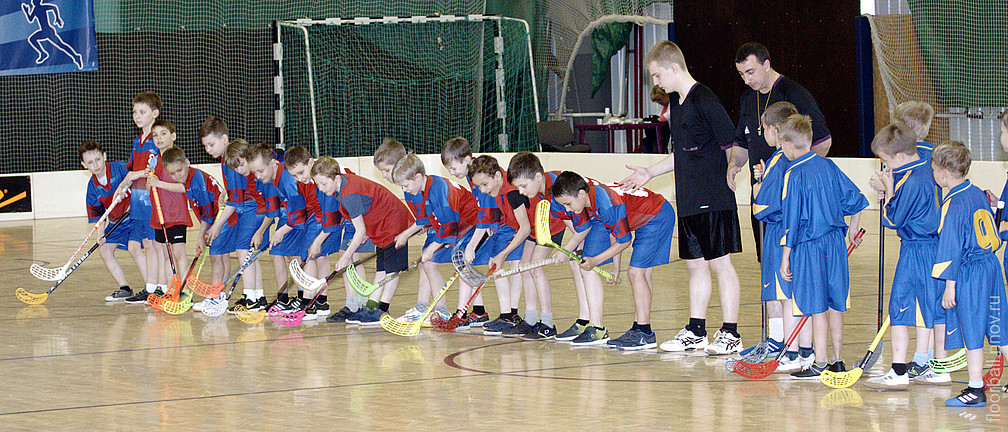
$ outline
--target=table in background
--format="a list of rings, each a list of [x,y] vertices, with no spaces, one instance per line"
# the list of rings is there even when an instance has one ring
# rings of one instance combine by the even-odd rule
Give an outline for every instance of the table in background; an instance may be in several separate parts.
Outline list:
[[[627,123],[605,124],[580,124],[574,126],[578,131],[578,144],[584,144],[584,135],[585,131],[605,131],[607,135],[608,149],[610,153],[614,153],[614,139],[615,131],[619,130],[623,130],[627,131],[627,143],[628,149],[632,148],[635,144],[632,143],[632,131],[639,130],[654,129],[655,135],[660,136],[660,129],[663,123],[657,122],[643,122],[641,123]]]

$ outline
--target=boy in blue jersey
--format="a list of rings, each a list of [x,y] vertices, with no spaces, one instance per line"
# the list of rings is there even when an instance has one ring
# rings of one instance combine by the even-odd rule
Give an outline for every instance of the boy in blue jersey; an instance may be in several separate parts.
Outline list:
[[[78,151],[82,164],[92,175],[88,184],[85,202],[89,223],[96,223],[112,203],[118,186],[127,174],[124,161],[106,161],[105,153],[98,142],[90,140],[83,142]],[[107,269],[120,288],[104,298],[109,302],[121,301],[134,295],[129,285],[124,273],[114,254],[117,248],[127,249],[130,237],[130,226],[122,224],[111,234],[107,233],[112,225],[124,217],[124,213],[129,209],[129,199],[125,196],[110,214],[104,231],[109,237],[99,238],[100,243],[99,252]],[[146,279],[144,258],[138,247],[128,250],[134,256],[143,278]]]
[[[472,235],[471,230],[476,224],[478,210],[476,200],[470,191],[440,176],[428,175],[422,162],[415,154],[408,154],[397,162],[392,172],[393,179],[403,190],[406,203],[415,220],[414,224],[396,236],[396,245],[403,245],[409,237],[427,227],[431,227],[420,258],[420,266],[424,267],[431,289],[439,289],[444,285],[443,278],[437,268],[437,263],[450,262],[451,253],[456,249],[465,248]],[[474,288],[462,281],[459,292],[458,311],[462,310]],[[448,318],[446,305],[439,304],[434,307],[444,318]],[[440,250],[449,252],[441,259],[436,253]],[[482,304],[481,296],[477,296],[473,304]],[[383,300],[388,297],[390,293],[384,293]]]
[[[591,325],[597,328],[605,328],[601,323],[604,295],[600,279],[586,276],[599,263],[604,263],[622,253],[633,242],[633,250],[628,271],[635,304],[634,322],[630,330],[618,338],[608,341],[608,347],[624,350],[639,350],[657,347],[656,337],[650,326],[652,291],[651,271],[654,266],[668,264],[676,217],[671,205],[661,195],[644,188],[633,191],[626,191],[614,185],[604,185],[566,170],[557,177],[551,188],[554,201],[564,206],[571,218],[577,238],[583,232],[601,227],[615,238],[616,242],[605,248],[592,247],[586,242],[580,270],[585,281],[586,295],[591,313]],[[585,334],[573,340],[571,344],[578,344],[584,340],[592,340]]]
[[[871,186],[884,196],[882,224],[886,228],[895,229],[901,240],[899,257],[893,279],[888,309],[891,322],[892,352],[892,368],[885,374],[868,380],[865,386],[879,390],[906,390],[909,384],[908,365],[906,361],[909,338],[909,327],[916,327],[916,348],[913,365],[921,374],[928,360],[927,353],[935,316],[934,310],[938,293],[936,281],[930,277],[928,270],[934,261],[939,219],[938,212],[938,192],[928,158],[921,158],[917,150],[917,136],[906,124],[895,122],[879,130],[872,143],[872,150],[884,164],[884,170],[877,172],[870,181]]]
[[[244,262],[256,231],[264,224],[268,222],[264,216],[258,212],[258,201],[262,200],[254,180],[248,177],[247,169],[241,156],[248,145],[244,140],[236,139],[233,146],[229,139],[226,123],[218,117],[209,116],[201,126],[198,135],[208,154],[215,158],[220,158],[224,183],[228,198],[226,205],[221,210],[221,214],[207,232],[207,239],[210,243],[210,257],[213,267],[212,284],[220,284],[229,272],[230,263],[227,255],[237,251],[239,262]],[[242,276],[243,296],[239,301],[250,310],[260,310],[267,305],[262,295],[260,265],[257,261],[249,265]],[[204,307],[225,300],[226,294],[222,292],[218,298],[204,300]]]
[[[852,242],[859,225],[860,213],[869,203],[849,178],[831,161],[817,155],[810,150],[812,135],[811,122],[808,116],[794,114],[777,124],[777,138],[792,163],[785,173],[782,194],[784,237],[780,273],[783,279],[791,282],[793,295],[792,312],[795,316],[812,316],[815,363],[790,375],[795,379],[817,380],[824,369],[842,373],[845,369],[842,358],[843,313],[849,306],[849,273],[844,232]],[[827,347],[828,337],[833,341],[832,361],[827,365]],[[849,228],[844,216],[851,216]]]
[[[946,406],[963,407],[980,407],[986,404],[985,385],[983,381],[984,337],[993,345],[1003,344],[1000,327],[988,326],[991,293],[996,289],[1004,291],[1004,284],[995,253],[1001,244],[986,194],[965,178],[971,163],[970,151],[960,142],[947,142],[935,148],[931,158],[935,182],[941,187],[948,190],[942,202],[938,234],[938,245],[931,275],[944,282],[945,288],[941,300],[942,307],[947,310],[945,326],[935,325],[935,332],[944,330],[946,351],[966,347],[968,386],[959,396],[946,400]]]
[[[769,332],[769,348],[772,356],[783,347],[784,337],[792,332],[797,323],[792,311],[792,293],[790,283],[780,276],[780,260],[783,252],[781,241],[784,236],[782,197],[784,175],[791,162],[780,147],[776,124],[799,111],[789,102],[781,101],[768,106],[761,119],[767,144],[777,149],[766,162],[753,168],[758,181],[753,186],[753,216],[764,223],[762,247],[761,276],[761,301],[766,302]],[[814,360],[812,345],[811,326],[805,326],[799,334],[798,344],[792,344],[781,360],[777,370],[782,373],[794,372],[810,365]],[[740,353],[744,355],[749,352],[744,350]],[[779,313],[782,317],[774,318]]]

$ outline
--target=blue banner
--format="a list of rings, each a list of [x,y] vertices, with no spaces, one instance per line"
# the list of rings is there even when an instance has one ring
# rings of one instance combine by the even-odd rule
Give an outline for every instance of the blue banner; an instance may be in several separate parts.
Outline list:
[[[0,76],[13,75],[93,71],[98,69],[98,64],[93,7],[93,0],[0,0],[0,53]]]

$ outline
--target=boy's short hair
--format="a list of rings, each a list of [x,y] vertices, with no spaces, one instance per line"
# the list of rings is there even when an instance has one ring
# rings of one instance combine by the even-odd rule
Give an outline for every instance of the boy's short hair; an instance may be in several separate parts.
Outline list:
[[[578,174],[570,171],[563,171],[554,181],[551,187],[550,191],[553,197],[566,196],[577,196],[579,190],[588,191],[589,186],[586,180]]]
[[[379,164],[394,166],[399,159],[406,155],[405,147],[397,140],[390,138],[384,138],[381,144],[375,152],[373,158],[373,163],[376,167]]]
[[[962,142],[956,141],[947,141],[934,148],[931,156],[933,164],[938,167],[959,175],[961,177],[965,177],[969,170],[971,163],[971,155],[969,150]]]
[[[765,125],[770,126],[775,125],[790,116],[798,113],[797,109],[792,103],[785,101],[779,101],[766,108],[763,115],[763,121]]]
[[[225,151],[224,156],[225,165],[232,169],[236,169],[239,165],[239,159],[247,159],[246,154],[250,146],[246,140],[238,138],[231,141]]]
[[[442,147],[441,156],[441,163],[446,166],[450,163],[462,160],[466,157],[471,157],[472,155],[470,144],[466,138],[460,136],[448,139]]]
[[[667,40],[656,43],[647,54],[644,59],[643,64],[647,67],[653,64],[663,68],[668,68],[674,64],[679,65],[683,70],[687,70],[684,56],[680,48],[673,42]]]
[[[186,157],[184,152],[179,146],[173,146],[161,153],[162,163],[164,165],[182,163],[186,161]]]
[[[532,153],[527,151],[523,151],[518,153],[510,160],[507,172],[508,174],[508,181],[512,183],[517,179],[523,178],[526,179],[533,179],[536,173],[543,174],[544,170],[538,157]]]
[[[779,140],[788,142],[800,149],[806,149],[811,146],[812,132],[811,120],[809,116],[800,114],[794,114],[775,124],[777,131]]]
[[[743,63],[747,60],[749,56],[755,56],[757,61],[761,64],[770,59],[770,55],[768,49],[763,45],[757,42],[749,42],[744,44],[737,50],[735,58],[735,64]]]
[[[312,177],[321,176],[334,179],[340,175],[340,166],[338,162],[334,157],[328,156],[321,156],[315,160],[310,173]]]
[[[426,176],[425,168],[419,157],[412,153],[409,153],[397,161],[392,171],[393,180],[397,183],[411,178],[418,174]]]
[[[133,104],[137,104],[142,103],[146,105],[153,110],[161,110],[162,106],[162,102],[160,97],[155,93],[151,91],[143,91],[135,96],[132,102]]]
[[[176,127],[171,121],[166,119],[167,118],[159,117],[153,123],[152,127],[162,127],[166,129],[171,133],[176,133]]]
[[[201,139],[211,135],[223,136],[228,134],[228,128],[226,122],[221,118],[211,115],[206,118],[206,119],[200,127],[198,133],[198,138]]]
[[[491,177],[500,172],[501,168],[496,158],[489,155],[481,155],[473,160],[468,169],[468,175],[471,179],[476,174],[483,174]]]
[[[932,120],[934,116],[934,108],[929,104],[925,102],[911,100],[897,105],[893,110],[892,116],[894,121],[903,122],[912,129],[918,126],[922,127]]]
[[[79,146],[78,151],[79,156],[83,161],[83,154],[95,150],[104,153],[102,146],[96,141],[92,140],[86,140]]]
[[[311,155],[305,147],[301,146],[294,146],[287,149],[284,155],[284,161],[286,166],[291,167],[301,164],[307,164],[311,157]]]
[[[266,163],[276,159],[276,157],[273,151],[273,147],[265,143],[260,143],[249,146],[244,155],[247,162],[250,162],[258,158],[260,158]]]
[[[889,124],[881,129],[875,136],[871,144],[871,148],[874,154],[878,155],[881,153],[889,156],[893,156],[900,153],[908,155],[916,154],[917,146],[917,134],[905,124],[897,121]]]

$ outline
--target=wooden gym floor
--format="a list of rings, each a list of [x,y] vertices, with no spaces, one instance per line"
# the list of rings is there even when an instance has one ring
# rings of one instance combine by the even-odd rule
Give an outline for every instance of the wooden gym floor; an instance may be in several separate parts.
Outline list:
[[[106,304],[102,298],[116,288],[97,255],[92,257],[41,306],[25,306],[13,295],[17,286],[39,294],[51,286],[28,274],[31,262],[54,268],[65,262],[89,227],[84,218],[0,223],[0,277],[5,280],[0,298],[0,371],[0,430],[259,430],[288,428],[306,430],[703,430],[813,430],[831,431],[1008,430],[1008,394],[990,391],[986,408],[950,409],[942,403],[965,386],[965,372],[954,373],[952,387],[912,386],[909,392],[873,393],[860,383],[849,389],[833,390],[817,382],[792,382],[780,375],[753,382],[723,370],[724,358],[651,351],[624,353],[596,347],[578,348],[559,342],[533,342],[469,333],[441,334],[426,330],[413,339],[392,335],[380,329],[316,322],[289,329],[267,320],[251,327],[230,315],[209,319],[199,312],[170,316],[133,304]],[[866,212],[862,219],[869,234],[851,258],[852,310],[845,316],[845,361],[850,368],[860,359],[876,331],[878,256],[878,212]],[[652,324],[660,342],[670,339],[688,320],[687,272],[682,261],[655,270]],[[743,285],[740,331],[747,347],[760,339],[759,274],[747,218],[743,218],[744,253],[732,257]],[[562,331],[576,318],[576,304],[568,269],[549,267],[557,328]],[[615,338],[632,323],[632,299],[627,281],[622,286],[606,288],[606,323]],[[391,307],[395,317],[415,303],[416,273],[405,277]],[[886,243],[887,292],[898,251],[898,240],[890,230]],[[131,259],[124,251],[118,254],[133,287],[142,285]],[[707,328],[717,330],[721,321],[715,289]],[[489,286],[484,296],[492,317],[497,313],[496,292]],[[272,298],[272,265],[262,265],[267,294]],[[884,373],[890,361],[887,351],[870,374]],[[333,311],[341,306],[342,293],[337,288],[330,295]],[[447,297],[451,306],[457,301],[454,289]]]

